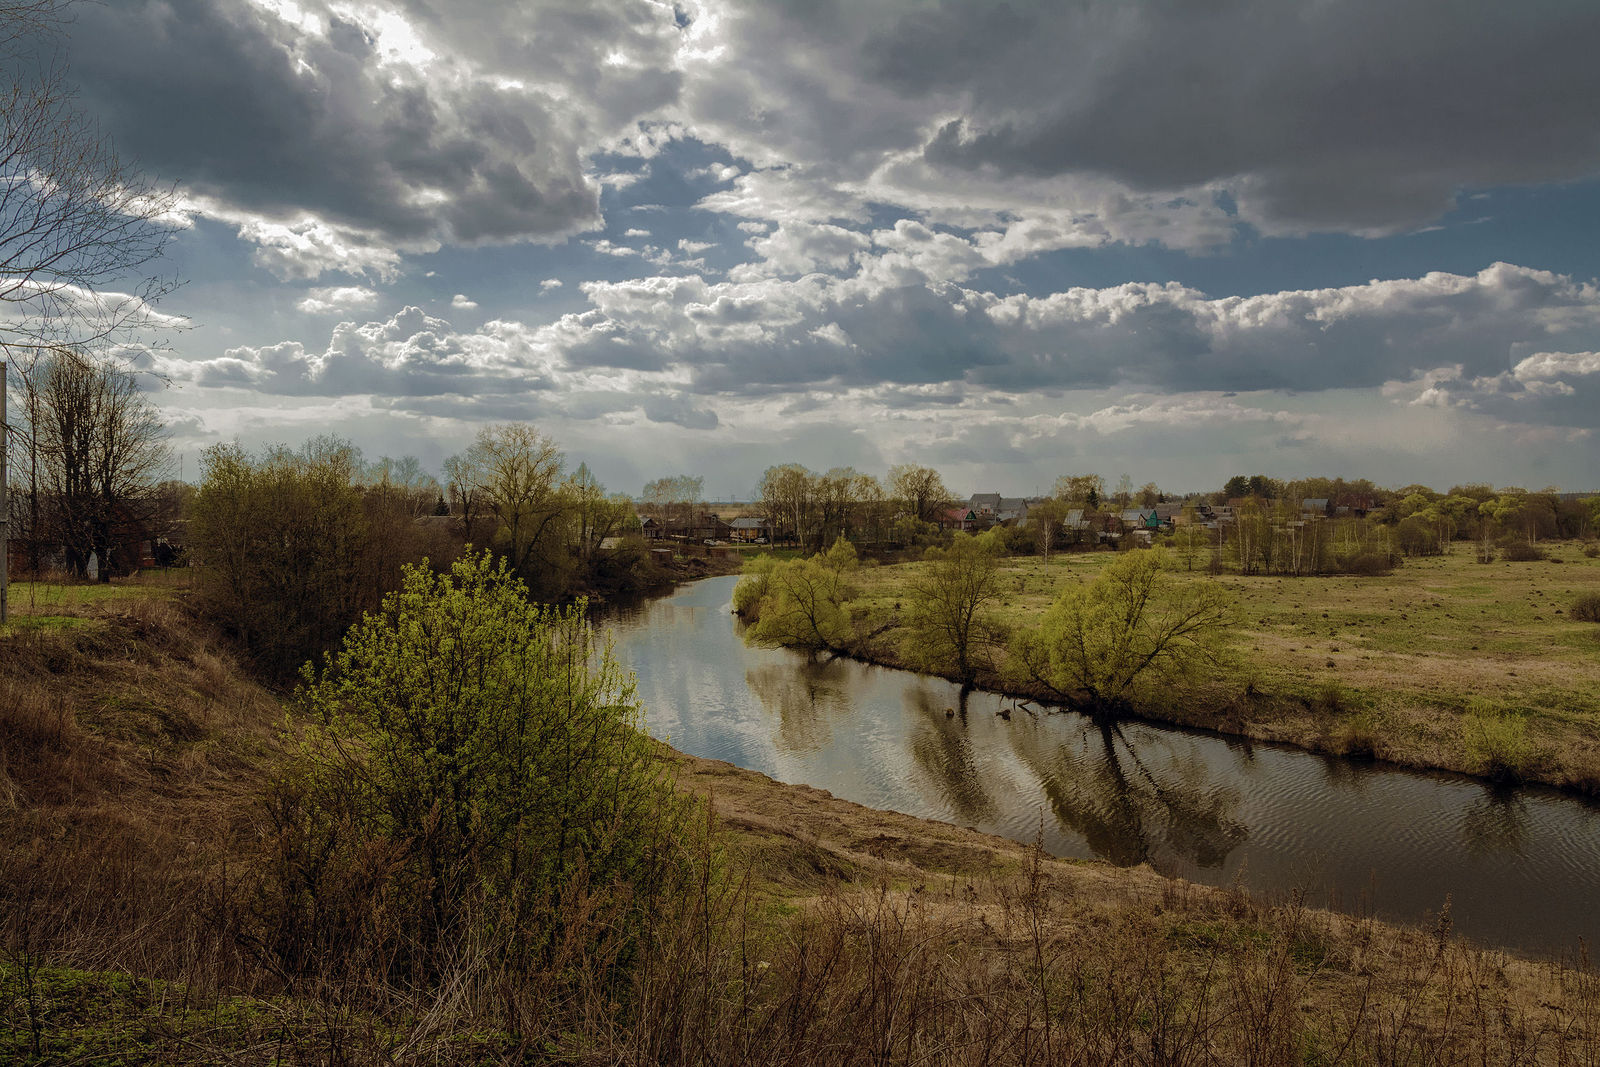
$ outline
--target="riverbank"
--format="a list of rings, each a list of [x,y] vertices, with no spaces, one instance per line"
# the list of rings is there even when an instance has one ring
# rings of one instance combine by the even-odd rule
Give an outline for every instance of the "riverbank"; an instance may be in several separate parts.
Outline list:
[[[678,782],[713,809],[721,878],[673,913],[681,924],[662,930],[679,954],[678,1008],[563,1035],[531,1050],[472,1014],[497,991],[462,988],[378,1008],[370,996],[284,984],[240,935],[251,904],[247,877],[272,834],[262,790],[286,752],[279,733],[285,710],[173,599],[133,596],[54,608],[74,624],[33,628],[0,638],[0,1060],[43,1063],[117,1056],[124,1063],[185,1063],[240,1059],[311,1063],[652,1062],[668,1047],[684,1062],[1117,1062],[1166,1057],[1181,1048],[1192,1063],[1415,1062],[1581,1062],[1600,1053],[1600,985],[1592,973],[1477,950],[1451,936],[1448,921],[1417,931],[1162,879],[1148,869],[1056,861],[1004,838],[866,808],[714,761],[677,756]]]
[[[1413,559],[1386,577],[1255,577],[1174,571],[1175,584],[1214,583],[1229,593],[1238,607],[1223,662],[1183,685],[1141,692],[1134,717],[1419,769],[1452,771],[1496,780],[1544,784],[1590,796],[1600,795],[1600,625],[1568,620],[1567,608],[1582,594],[1600,592],[1600,561],[1585,556],[1577,544],[1557,544],[1545,561],[1478,563],[1464,550],[1442,557]],[[1037,624],[1066,582],[1090,582],[1113,557],[1111,552],[1002,559],[1000,595],[991,607],[996,621],[1008,631]],[[849,649],[850,656],[881,665],[911,670],[901,630],[910,580],[921,562],[862,568],[850,578],[861,594],[849,604],[857,633],[874,635]],[[980,688],[1038,701],[1050,694],[1005,680],[996,661],[976,678]]]

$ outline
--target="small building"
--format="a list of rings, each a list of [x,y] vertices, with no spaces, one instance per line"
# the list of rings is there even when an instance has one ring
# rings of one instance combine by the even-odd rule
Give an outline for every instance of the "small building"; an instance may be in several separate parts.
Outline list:
[[[968,508],[979,516],[991,516],[996,514],[1001,507],[1002,497],[997,493],[980,493],[970,496]]]
[[[1001,497],[994,512],[995,519],[998,523],[1015,526],[1025,526],[1032,503],[1026,498],[1007,498]]]
[[[978,513],[975,509],[958,507],[941,512],[938,517],[940,527],[947,530],[970,531],[977,527],[981,521]]]
[[[728,540],[731,536],[732,525],[711,513],[705,513],[698,517],[692,525],[686,529],[688,537],[693,540]]]
[[[749,517],[742,517],[733,519],[729,526],[729,536],[731,540],[749,543],[761,540],[770,540],[771,534],[771,527],[769,522],[763,518]]]

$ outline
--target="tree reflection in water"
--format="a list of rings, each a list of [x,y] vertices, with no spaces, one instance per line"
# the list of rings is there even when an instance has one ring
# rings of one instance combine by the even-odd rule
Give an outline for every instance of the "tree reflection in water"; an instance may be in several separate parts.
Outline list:
[[[1485,787],[1481,795],[1463,812],[1461,824],[1464,844],[1469,854],[1476,856],[1488,856],[1506,853],[1520,856],[1525,852],[1528,816],[1525,798],[1512,788],[1491,785]]]
[[[831,718],[852,714],[854,706],[849,691],[848,663],[840,660],[813,662],[796,657],[792,660],[786,657],[783,661],[763,664],[748,668],[745,675],[746,683],[768,712],[778,719],[780,750],[791,752],[818,752],[832,743]]]
[[[912,713],[908,720],[914,725],[909,749],[915,762],[931,780],[933,788],[948,805],[956,819],[966,825],[977,825],[991,821],[997,814],[996,804],[983,785],[974,760],[974,750],[967,730],[968,690],[961,691],[956,707],[924,685],[907,690],[906,701]]]
[[[1123,867],[1148,862],[1164,873],[1174,873],[1174,859],[1203,868],[1218,868],[1248,835],[1248,829],[1235,817],[1241,799],[1237,790],[1211,783],[1205,766],[1192,751],[1186,759],[1173,752],[1174,739],[1158,740],[1168,757],[1154,768],[1126,737],[1122,725],[1109,717],[1087,718],[1079,749],[1061,743],[1041,749],[1046,736],[1036,731],[1014,731],[1013,736],[1018,755],[1036,773],[1055,817],[1066,827],[1082,835],[1096,856]]]

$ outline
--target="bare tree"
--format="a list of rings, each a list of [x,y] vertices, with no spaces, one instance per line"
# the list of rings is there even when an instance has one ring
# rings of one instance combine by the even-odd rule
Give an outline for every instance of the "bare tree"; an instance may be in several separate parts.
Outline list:
[[[84,575],[91,553],[97,557],[101,581],[108,581],[114,565],[137,566],[137,558],[128,560],[129,544],[143,538],[154,507],[154,487],[165,471],[170,455],[164,428],[131,372],[72,353],[57,353],[41,365],[28,433],[38,460],[40,483],[32,488],[37,513],[48,507],[48,524],[72,574]]]
[[[155,185],[133,171],[76,107],[58,46],[68,0],[0,0],[0,68],[7,72],[0,87],[0,300],[0,360],[21,349],[83,350],[176,320],[157,318],[151,305],[174,288],[174,280],[149,271],[174,231],[175,188]]]
[[[950,505],[950,495],[939,473],[932,468],[911,464],[891,466],[889,477],[892,494],[902,502],[913,517],[924,522],[935,521],[940,510]]]
[[[454,455],[445,460],[443,468],[448,484],[451,511],[461,522],[463,540],[470,544],[477,544],[476,527],[485,510],[485,494],[477,488],[472,476],[472,467],[465,455]]]
[[[459,462],[447,464],[453,482],[457,480],[470,492],[480,495],[485,507],[499,520],[499,537],[514,568],[527,577],[551,523],[565,511],[568,503],[561,490],[564,457],[553,440],[526,423],[510,423],[484,427]]]
[[[909,588],[908,647],[915,662],[924,668],[954,673],[963,686],[971,684],[980,668],[988,665],[989,651],[1001,633],[988,608],[1000,597],[999,578],[1000,541],[995,531],[976,537],[958,533],[948,549],[931,548],[926,554],[926,564],[914,573]]]
[[[151,306],[175,287],[175,280],[147,270],[176,228],[170,216],[177,200],[175,187],[151,184],[123,163],[110,144],[76,108],[59,47],[68,0],[0,0],[0,261],[0,393],[6,388],[6,367],[18,351],[80,352],[175,320],[156,317]],[[4,399],[0,394],[0,621],[5,621],[11,508],[8,498],[10,444]]]
[[[625,494],[606,494],[605,488],[584,463],[580,464],[562,487],[572,519],[569,538],[579,558],[587,562],[592,559],[599,546],[614,533],[623,528],[633,514],[632,502]]]
[[[759,488],[762,509],[773,528],[775,540],[787,535],[803,548],[813,540],[812,535],[816,531],[817,495],[816,488],[817,476],[807,468],[793,463],[770,467],[764,472]]]

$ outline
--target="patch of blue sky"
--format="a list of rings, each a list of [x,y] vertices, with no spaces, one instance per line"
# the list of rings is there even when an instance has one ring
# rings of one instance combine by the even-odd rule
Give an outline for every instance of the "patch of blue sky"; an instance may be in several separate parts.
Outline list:
[[[1078,286],[1101,288],[1128,282],[1177,282],[1215,296],[1246,296],[1283,291],[1360,285],[1372,279],[1416,278],[1434,270],[1471,276],[1498,260],[1588,280],[1600,275],[1600,247],[1593,242],[1594,227],[1583,220],[1600,219],[1600,180],[1557,185],[1463,191],[1451,213],[1432,224],[1407,233],[1375,238],[1330,234],[1295,237],[1264,237],[1245,224],[1232,244],[1208,254],[1197,255],[1152,244],[1138,246],[1118,244],[1045,253],[1020,263],[978,272],[970,284],[1003,292],[1047,293]]]

